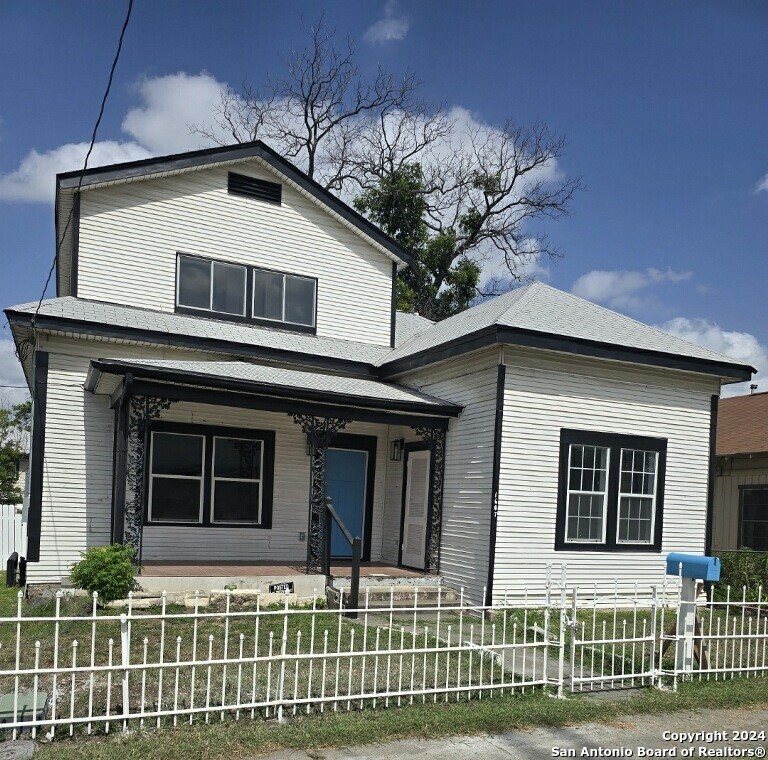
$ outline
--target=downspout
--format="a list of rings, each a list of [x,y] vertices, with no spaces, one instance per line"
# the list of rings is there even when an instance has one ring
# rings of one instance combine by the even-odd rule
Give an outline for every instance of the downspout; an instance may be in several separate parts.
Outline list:
[[[495,554],[497,530],[502,440],[505,379],[506,367],[504,363],[503,347],[502,349],[497,371],[494,436],[493,461],[491,497],[491,514],[489,544],[488,571],[484,604],[488,606],[492,605],[495,564]]]

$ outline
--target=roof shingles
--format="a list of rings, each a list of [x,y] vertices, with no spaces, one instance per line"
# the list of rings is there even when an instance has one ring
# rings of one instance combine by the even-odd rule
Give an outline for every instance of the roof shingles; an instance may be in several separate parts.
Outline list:
[[[721,399],[718,406],[717,437],[716,451],[718,456],[768,452],[768,391],[749,395]]]

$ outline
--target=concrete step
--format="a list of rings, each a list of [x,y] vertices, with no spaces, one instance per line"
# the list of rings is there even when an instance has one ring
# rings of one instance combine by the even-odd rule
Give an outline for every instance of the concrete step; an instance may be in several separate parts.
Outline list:
[[[387,608],[391,605],[395,607],[406,608],[416,605],[420,607],[453,606],[458,603],[458,595],[453,589],[432,585],[420,585],[416,586],[402,584],[395,586],[369,586],[360,588],[359,607],[373,609]],[[340,588],[331,587],[327,588],[327,599],[330,607],[338,607],[341,593]],[[344,587],[344,607],[349,605],[349,588]]]

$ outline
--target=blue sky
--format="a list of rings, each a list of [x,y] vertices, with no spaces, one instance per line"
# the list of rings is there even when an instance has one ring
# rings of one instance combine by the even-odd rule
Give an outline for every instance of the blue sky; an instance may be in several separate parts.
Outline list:
[[[280,74],[289,49],[305,45],[300,21],[313,22],[324,7],[327,23],[357,41],[361,69],[373,71],[379,62],[398,72],[408,67],[419,74],[425,96],[493,126],[510,117],[523,124],[539,118],[567,138],[567,151],[558,166],[566,175],[581,175],[586,189],[575,198],[572,215],[545,228],[564,256],[537,269],[540,279],[754,364],[768,375],[768,321],[766,317],[768,214],[768,4],[761,2],[459,2],[269,2],[137,0],[99,138],[96,164],[197,148],[203,138],[189,134],[188,123],[209,121],[219,87],[248,79],[256,85],[269,73]],[[124,2],[80,0],[76,3],[6,0],[0,4],[0,245],[0,306],[38,299],[54,251],[52,197],[54,172],[79,168],[94,121],[126,7]],[[19,382],[5,324],[0,332],[0,383]]]

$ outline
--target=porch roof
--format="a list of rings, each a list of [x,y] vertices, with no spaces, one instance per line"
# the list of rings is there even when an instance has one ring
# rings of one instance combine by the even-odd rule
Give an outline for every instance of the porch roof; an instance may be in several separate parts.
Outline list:
[[[462,412],[463,406],[424,393],[404,385],[371,379],[297,370],[238,361],[196,361],[100,359],[92,360],[85,388],[96,394],[113,395],[119,387],[123,378],[130,375],[133,381],[148,381],[167,390],[172,386],[207,388],[259,397],[322,404],[423,415],[430,417],[456,417]]]

